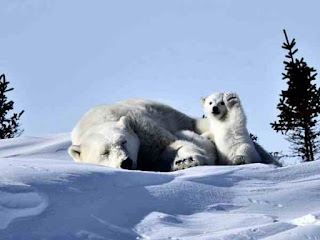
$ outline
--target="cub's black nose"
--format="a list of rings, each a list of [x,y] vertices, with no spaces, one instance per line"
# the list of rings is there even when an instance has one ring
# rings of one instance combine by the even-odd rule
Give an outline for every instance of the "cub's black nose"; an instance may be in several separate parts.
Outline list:
[[[219,111],[218,107],[214,106],[212,109],[212,113],[214,114],[218,114],[219,112]]]
[[[129,158],[126,159],[122,162],[120,167],[123,169],[126,169],[131,170],[133,166],[133,161]]]

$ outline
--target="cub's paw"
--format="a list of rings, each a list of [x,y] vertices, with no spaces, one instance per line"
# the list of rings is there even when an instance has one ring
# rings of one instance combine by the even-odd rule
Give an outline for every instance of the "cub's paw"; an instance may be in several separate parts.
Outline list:
[[[173,171],[180,170],[184,169],[201,165],[199,161],[194,157],[187,157],[189,158],[179,159],[175,159],[174,163],[173,164],[172,169]]]
[[[233,92],[226,92],[228,93],[224,93],[224,102],[225,102],[227,106],[231,106],[237,103],[240,103],[240,100],[237,94]]]
[[[235,165],[240,165],[247,164],[249,163],[247,158],[245,156],[241,155],[239,155],[235,156],[232,160],[232,163]]]

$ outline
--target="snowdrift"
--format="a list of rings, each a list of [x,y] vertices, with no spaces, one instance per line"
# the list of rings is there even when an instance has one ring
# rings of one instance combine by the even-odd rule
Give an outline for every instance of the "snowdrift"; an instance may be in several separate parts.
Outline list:
[[[74,163],[68,155],[69,134],[61,134],[40,138],[25,137],[0,141],[0,240],[40,239],[51,240],[65,240],[78,239],[82,240],[123,239],[233,239],[288,239],[292,240],[313,239],[320,239],[320,161],[281,168],[260,164],[237,166],[204,166],[171,173],[161,173],[119,170],[106,167]]]

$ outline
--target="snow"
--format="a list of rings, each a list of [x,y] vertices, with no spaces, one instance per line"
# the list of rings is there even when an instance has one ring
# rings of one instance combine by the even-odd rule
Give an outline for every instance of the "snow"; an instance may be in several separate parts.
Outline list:
[[[260,164],[236,166],[203,166],[170,173],[161,173],[121,170],[86,164],[77,164],[68,156],[67,149],[70,144],[69,134],[59,134],[41,138],[25,137],[0,141],[0,239],[9,240],[31,239],[36,240],[63,240],[144,239],[198,239],[203,240],[208,239],[271,239],[275,240],[290,239],[320,239],[320,161],[295,165],[281,168]]]
[[[320,225],[320,221],[317,216],[310,214],[307,215],[299,218],[297,218],[292,220],[292,223],[299,226],[314,225]]]

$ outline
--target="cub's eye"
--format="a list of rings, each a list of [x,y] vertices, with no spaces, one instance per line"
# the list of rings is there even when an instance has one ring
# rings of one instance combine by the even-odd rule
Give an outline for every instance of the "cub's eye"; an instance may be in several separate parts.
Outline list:
[[[209,105],[212,105],[212,102],[209,102]]]
[[[221,105],[225,105],[225,103],[223,102],[221,102]]]
[[[127,140],[123,140],[122,142],[121,140],[121,145],[123,145],[127,143]]]

